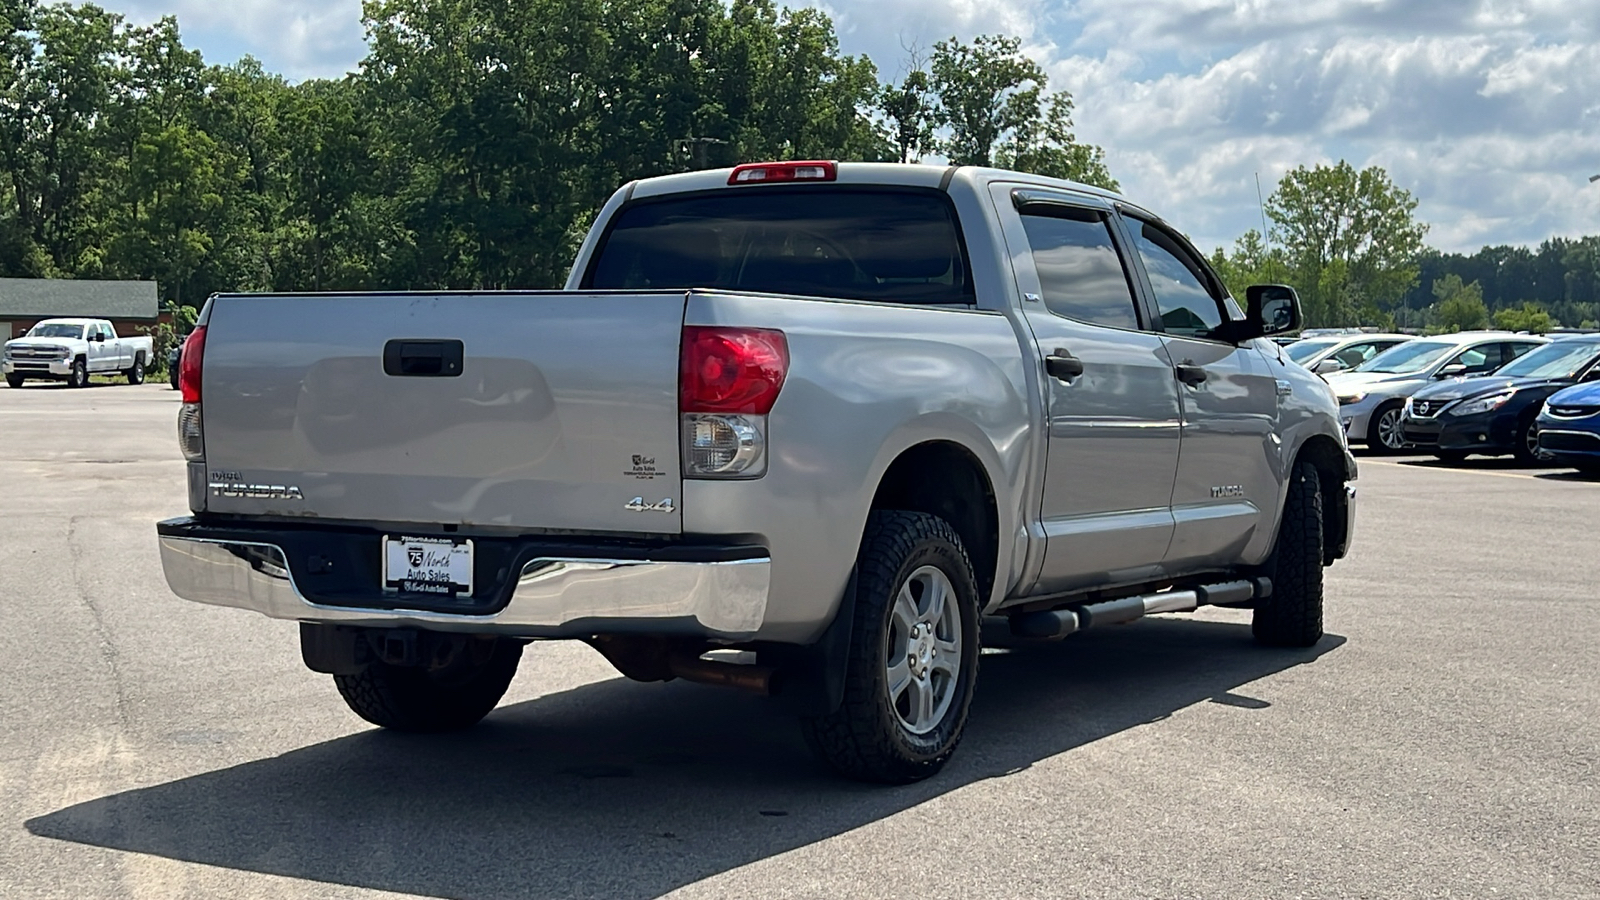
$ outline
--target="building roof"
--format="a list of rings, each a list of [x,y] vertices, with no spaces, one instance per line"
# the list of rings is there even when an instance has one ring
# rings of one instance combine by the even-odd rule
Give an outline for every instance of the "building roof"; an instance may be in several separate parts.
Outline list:
[[[157,287],[155,281],[107,281],[64,279],[24,279],[0,278],[0,320],[16,318],[77,317],[156,320],[159,313]]]

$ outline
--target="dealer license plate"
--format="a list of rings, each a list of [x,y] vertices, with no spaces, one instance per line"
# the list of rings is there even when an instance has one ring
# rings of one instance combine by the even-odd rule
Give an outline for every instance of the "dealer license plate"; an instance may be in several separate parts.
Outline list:
[[[389,591],[449,596],[470,595],[473,590],[473,544],[471,540],[385,536],[383,543],[383,586]]]

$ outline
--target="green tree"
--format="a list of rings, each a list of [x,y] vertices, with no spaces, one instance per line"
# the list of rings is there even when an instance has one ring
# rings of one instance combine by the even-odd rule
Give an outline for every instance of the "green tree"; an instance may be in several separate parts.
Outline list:
[[[1297,167],[1286,174],[1266,204],[1266,212],[1274,222],[1273,237],[1282,246],[1304,304],[1308,325],[1354,325],[1364,316],[1378,315],[1396,306],[1418,277],[1417,259],[1427,227],[1414,219],[1416,200],[1406,191],[1393,184],[1384,170],[1373,166],[1359,172],[1343,160],[1334,166]]]
[[[1543,334],[1552,330],[1560,325],[1544,308],[1534,302],[1525,302],[1519,307],[1502,309],[1495,312],[1492,318],[1496,327],[1504,330]]]
[[[1251,285],[1283,283],[1288,280],[1289,268],[1279,248],[1268,248],[1259,230],[1251,229],[1235,241],[1232,255],[1220,247],[1212,254],[1211,263],[1234,297],[1244,299],[1246,289]]]
[[[1070,114],[1073,106],[1070,94],[1058,92],[1050,94],[1044,102],[1044,113],[1040,118],[1024,123],[1013,131],[1011,138],[1000,146],[996,161],[1001,167],[1098,186],[1115,192],[1120,186],[1106,167],[1103,150],[1098,146],[1077,142]]]
[[[1487,328],[1489,323],[1489,312],[1483,300],[1481,285],[1475,281],[1464,286],[1459,276],[1449,275],[1435,282],[1433,290],[1436,300],[1434,318],[1436,329],[1445,332],[1455,332]]]
[[[941,143],[943,152],[953,164],[984,166],[993,165],[1094,184],[1115,190],[1118,186],[1105,165],[1103,149],[1076,141],[1071,116],[1073,102],[1069,92],[1047,92],[1048,77],[1041,67],[1022,53],[1020,39],[999,35],[979,35],[969,45],[953,37],[935,44],[931,59],[931,87],[937,102],[932,119],[949,134]]]
[[[895,149],[897,160],[902,163],[919,163],[924,156],[937,152],[939,146],[936,134],[938,119],[938,106],[931,79],[919,52],[914,47],[909,53],[906,76],[897,84],[891,83],[881,86],[875,105],[886,121],[890,142]]]
[[[946,156],[956,165],[992,166],[996,147],[1008,136],[1038,120],[1047,76],[1038,64],[1021,53],[1019,38],[996,35],[979,35],[970,45],[953,38],[935,43],[931,64],[933,86],[939,101],[939,121],[951,131],[945,145]]]

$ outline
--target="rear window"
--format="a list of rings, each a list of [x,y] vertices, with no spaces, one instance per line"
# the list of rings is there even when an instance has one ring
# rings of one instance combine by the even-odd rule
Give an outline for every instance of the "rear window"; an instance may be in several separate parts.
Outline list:
[[[807,187],[798,189],[757,188],[681,196],[642,202],[623,210],[613,222],[589,270],[585,287],[593,289],[718,289],[916,304],[972,304],[974,294],[953,207],[945,193],[922,190]]]

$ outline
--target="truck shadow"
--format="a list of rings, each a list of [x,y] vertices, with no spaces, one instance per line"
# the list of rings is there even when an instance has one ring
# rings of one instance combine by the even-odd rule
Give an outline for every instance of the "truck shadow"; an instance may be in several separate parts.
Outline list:
[[[645,685],[614,679],[504,708],[467,734],[429,738],[369,731],[229,768],[88,801],[25,822],[34,835],[191,862],[329,883],[446,898],[581,897],[646,898],[867,825],[982,779],[1005,777],[1042,760],[1209,700],[1235,708],[1240,716],[1264,715],[1269,703],[1236,691],[1250,682],[1317,659],[1345,642],[1330,635],[1309,651],[1264,650],[1251,645],[1248,626],[1163,617],[1074,637],[1062,643],[990,649],[983,658],[979,689],[964,744],[944,773],[921,784],[890,789],[841,781],[811,760],[790,719],[763,700],[688,684]]]

